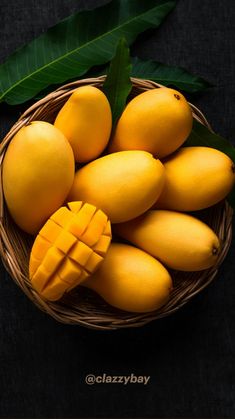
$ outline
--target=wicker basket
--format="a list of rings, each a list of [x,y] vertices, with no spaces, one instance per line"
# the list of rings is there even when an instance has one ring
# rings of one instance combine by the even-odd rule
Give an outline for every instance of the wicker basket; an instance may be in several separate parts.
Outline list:
[[[196,214],[210,225],[220,238],[222,245],[222,249],[216,266],[205,271],[188,273],[182,272],[171,272],[174,283],[174,290],[168,303],[160,309],[154,312],[141,314],[129,313],[116,309],[105,303],[98,295],[80,286],[57,302],[45,302],[31,286],[28,276],[28,270],[29,254],[33,241],[32,237],[22,232],[11,219],[6,207],[2,190],[2,179],[0,179],[0,251],[4,265],[16,283],[33,302],[42,310],[60,322],[72,324],[77,324],[97,329],[112,329],[141,326],[153,320],[172,314],[208,285],[215,278],[219,266],[225,258],[231,242],[232,229],[231,225],[233,212],[227,202],[222,202],[215,206]],[[24,113],[12,128],[2,142],[0,150],[0,161],[1,167],[6,148],[13,137],[20,128],[33,120],[45,120],[52,123],[59,110],[71,94],[77,87],[88,84],[101,87],[105,78],[103,76],[98,78],[85,79],[68,84],[55,91],[33,105]],[[161,86],[151,81],[136,79],[132,79],[133,87],[131,95],[134,96],[146,90]],[[203,115],[195,106],[191,105],[195,118],[210,128],[209,124]]]

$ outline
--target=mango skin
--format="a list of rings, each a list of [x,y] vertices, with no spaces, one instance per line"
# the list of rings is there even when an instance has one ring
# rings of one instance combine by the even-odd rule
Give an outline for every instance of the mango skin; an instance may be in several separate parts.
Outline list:
[[[54,124],[66,137],[71,145],[74,152],[75,161],[83,163],[95,159],[102,153],[106,146],[110,136],[112,125],[112,118],[111,109],[108,100],[103,92],[97,88],[89,85],[77,88],[59,112],[54,123]]]
[[[15,222],[21,229],[30,234],[36,234],[50,215],[62,205],[72,185],[74,177],[75,165],[73,153],[72,149],[67,140],[61,132],[51,124],[43,121],[33,121],[28,125],[21,128],[14,137],[7,148],[3,163],[3,187],[5,199],[10,213]]]
[[[90,203],[103,210],[108,216],[112,223],[122,222],[136,217],[143,213],[151,207],[157,199],[161,192],[164,184],[164,168],[161,162],[153,158],[151,154],[144,151],[125,151],[107,155],[92,162],[83,167],[76,172],[74,182],[67,200],[73,201],[80,200]]]
[[[216,263],[219,253],[220,243],[216,234],[205,223],[190,215],[173,211],[159,210],[146,211],[147,212],[138,218],[125,223],[116,225],[115,232],[135,245],[144,250],[159,260],[166,266],[175,270],[188,271],[200,271],[211,267]]]
[[[111,243],[105,258],[99,269],[80,285],[90,288],[99,294],[106,302],[115,307],[124,310],[132,312],[150,312],[158,309],[168,301],[170,293],[173,287],[170,275],[160,262],[141,250],[129,245],[117,243]]]
[[[175,90],[164,87],[161,88],[151,89],[137,96],[128,103],[117,124],[115,132],[110,147],[110,152],[125,150],[144,150],[149,152],[160,159],[172,153],[183,144],[191,132],[193,119],[191,109],[188,103],[182,94]]]
[[[170,209],[181,211],[193,211],[203,209],[212,206],[225,198],[233,188],[235,180],[235,167],[231,159],[225,154],[215,149],[207,147],[184,147],[171,156],[163,163],[166,170],[166,181],[161,195],[154,208]]]

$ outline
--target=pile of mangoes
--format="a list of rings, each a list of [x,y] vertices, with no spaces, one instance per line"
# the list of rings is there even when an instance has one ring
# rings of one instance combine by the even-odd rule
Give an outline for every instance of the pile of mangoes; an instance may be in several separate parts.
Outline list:
[[[3,161],[3,187],[6,204],[14,222],[24,231],[35,236],[29,263],[29,276],[34,290],[47,300],[56,301],[76,287],[82,286],[87,287],[98,293],[110,304],[117,308],[134,312],[148,312],[158,309],[168,301],[173,287],[173,281],[167,268],[183,271],[199,271],[215,266],[220,250],[220,241],[211,228],[187,212],[200,210],[214,205],[225,198],[233,187],[235,180],[235,166],[227,155],[215,149],[207,147],[181,147],[191,132],[193,119],[191,108],[182,94],[166,87],[149,90],[138,95],[128,103],[116,125],[112,128],[112,115],[109,103],[105,95],[100,89],[88,85],[76,89],[58,113],[53,124],[42,121],[33,121],[19,130],[10,142]]]

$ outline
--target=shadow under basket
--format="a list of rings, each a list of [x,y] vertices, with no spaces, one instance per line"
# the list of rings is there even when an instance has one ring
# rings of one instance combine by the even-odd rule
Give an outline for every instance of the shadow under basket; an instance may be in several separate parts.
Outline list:
[[[171,271],[174,285],[174,289],[168,302],[162,308],[150,313],[131,313],[118,310],[107,304],[96,294],[82,287],[78,287],[57,302],[46,301],[32,288],[28,275],[29,256],[33,241],[32,237],[22,232],[16,225],[8,213],[4,200],[2,182],[2,177],[0,183],[0,252],[5,267],[17,284],[36,306],[60,322],[70,324],[76,324],[100,330],[142,326],[151,321],[172,314],[185,304],[195,295],[205,288],[216,276],[218,268],[225,258],[231,242],[232,232],[232,218],[233,212],[228,203],[224,201],[206,210],[197,212],[197,216],[211,226],[221,240],[221,251],[216,266],[201,272],[183,272]],[[0,154],[0,162],[1,168],[6,149],[10,141],[20,128],[34,120],[43,120],[53,123],[59,110],[77,87],[87,85],[91,85],[101,88],[106,76],[80,80],[61,87],[33,105],[21,116],[1,143]],[[147,90],[161,86],[151,81],[132,78],[133,86],[131,96],[133,97]],[[194,118],[211,129],[205,117],[195,106],[191,105]]]

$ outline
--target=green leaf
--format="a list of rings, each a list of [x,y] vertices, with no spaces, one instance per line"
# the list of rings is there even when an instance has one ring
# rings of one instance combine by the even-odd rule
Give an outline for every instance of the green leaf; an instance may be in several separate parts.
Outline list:
[[[232,208],[235,210],[235,188],[233,188],[233,189],[228,196],[228,200]]]
[[[110,64],[108,72],[107,77],[103,86],[104,93],[105,93],[110,103],[112,111],[113,123],[114,127],[117,120],[121,114],[126,104],[127,98],[132,88],[132,84],[130,78],[131,65],[130,60],[129,49],[125,38],[121,38],[119,42],[116,51],[116,53]]]
[[[145,61],[136,57],[132,59],[132,76],[134,77],[148,79],[167,86],[171,85],[181,90],[186,92],[193,93],[201,91],[211,86],[211,84],[199,77],[191,74],[185,70],[181,68],[168,66],[151,60]]]
[[[204,90],[213,85],[202,78],[191,74],[187,71],[179,67],[173,67],[162,64],[155,61],[149,60],[146,61],[138,58],[139,57],[131,57],[132,68],[131,72],[131,76],[133,77],[151,80],[160,84],[167,86],[173,86],[179,89],[188,93],[196,93]],[[101,66],[102,69],[99,67],[91,69],[87,76],[92,76],[96,77],[107,73],[109,67],[105,66]],[[54,89],[51,87],[45,91],[45,94],[52,91]],[[44,95],[44,90],[43,93],[38,96],[41,99]]]
[[[0,66],[0,101],[5,101],[10,104],[19,104],[31,98],[51,84],[59,84],[84,74],[93,66],[108,62],[114,54],[119,37],[125,36],[129,45],[134,41],[138,34],[149,28],[158,27],[166,16],[176,4],[176,0],[114,0],[98,9],[79,12],[64,20],[50,29],[46,33],[20,49],[10,56],[6,62]]]
[[[228,155],[235,164],[235,148],[225,139],[219,135],[212,132],[206,127],[194,119],[192,131],[185,144],[185,146],[202,146],[211,147],[219,150],[223,152]],[[228,198],[228,199],[232,207],[235,209],[235,189],[232,190]]]
[[[235,164],[235,149],[230,142],[225,139],[219,135],[212,132],[205,126],[200,123],[194,119],[192,131],[185,144],[187,146],[205,146],[215,148],[223,152],[229,156]]]

